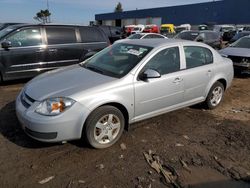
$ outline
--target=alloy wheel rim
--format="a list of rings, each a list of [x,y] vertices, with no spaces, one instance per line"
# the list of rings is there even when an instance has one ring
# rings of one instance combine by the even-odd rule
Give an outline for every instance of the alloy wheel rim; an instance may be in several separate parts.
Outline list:
[[[107,114],[103,116],[102,116],[97,122],[95,126],[94,135],[95,140],[99,143],[102,144],[107,144],[111,142],[115,139],[116,139],[119,133],[121,126],[121,122],[119,118],[116,115],[112,114]]]
[[[219,87],[214,88],[213,92],[212,90],[212,95],[210,101],[212,106],[216,106],[221,102],[223,94],[223,90],[222,88],[218,86]]]

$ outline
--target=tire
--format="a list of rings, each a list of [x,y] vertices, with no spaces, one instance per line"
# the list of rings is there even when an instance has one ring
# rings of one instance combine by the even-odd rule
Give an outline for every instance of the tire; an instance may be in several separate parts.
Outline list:
[[[86,140],[89,144],[91,146],[98,149],[102,149],[110,147],[118,141],[122,134],[125,126],[125,120],[123,115],[121,111],[118,109],[112,106],[101,106],[91,113],[89,117],[87,119],[85,125],[84,132],[83,136],[84,135]]]
[[[205,103],[207,109],[215,109],[221,102],[223,100],[224,92],[225,89],[223,84],[222,83],[217,81],[217,83],[216,81],[212,87],[211,87],[207,97]]]

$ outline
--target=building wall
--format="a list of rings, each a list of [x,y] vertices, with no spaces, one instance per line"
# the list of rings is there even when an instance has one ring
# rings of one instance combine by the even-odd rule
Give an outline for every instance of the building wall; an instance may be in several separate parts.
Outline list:
[[[205,23],[210,22],[214,22],[218,24],[250,24],[250,9],[249,11],[250,4],[250,0],[221,0],[223,1],[218,1],[188,5],[177,6],[148,9],[141,10],[127,11],[116,13],[99,14],[95,15],[95,20],[114,20],[118,19],[125,20],[131,19],[129,20],[148,19],[161,18],[161,24],[168,23],[172,23],[176,25],[187,23],[193,24],[193,25]]]

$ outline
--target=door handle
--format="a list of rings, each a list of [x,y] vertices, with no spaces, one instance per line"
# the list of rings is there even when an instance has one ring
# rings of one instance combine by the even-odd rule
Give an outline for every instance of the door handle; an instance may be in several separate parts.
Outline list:
[[[178,83],[182,81],[183,79],[179,77],[178,77],[174,79],[173,83]]]
[[[40,49],[35,52],[37,53],[42,53],[46,50],[42,49]]]
[[[49,49],[49,52],[57,52],[57,49]]]

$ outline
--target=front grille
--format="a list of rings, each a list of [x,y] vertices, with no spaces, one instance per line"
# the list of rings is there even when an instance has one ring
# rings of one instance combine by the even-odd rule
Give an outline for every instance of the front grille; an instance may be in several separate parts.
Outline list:
[[[228,58],[229,58],[235,63],[243,63],[244,62],[249,63],[250,62],[250,58],[248,57],[233,56],[228,56]]]
[[[28,108],[36,101],[33,99],[24,92],[21,94],[21,101],[23,105],[27,108]]]

